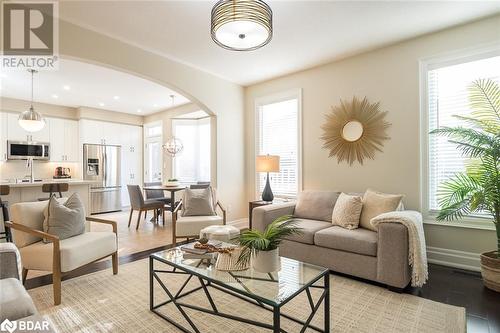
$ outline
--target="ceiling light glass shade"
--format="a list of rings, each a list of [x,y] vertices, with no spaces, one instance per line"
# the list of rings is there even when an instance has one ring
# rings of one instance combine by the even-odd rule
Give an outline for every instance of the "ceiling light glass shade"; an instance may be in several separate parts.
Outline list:
[[[247,51],[257,49],[267,44],[272,38],[273,33],[272,24],[272,10],[263,0],[222,0],[215,4],[212,10],[211,21],[211,36],[215,43],[226,49],[240,51]]]
[[[25,130],[29,132],[35,132],[39,131],[43,129],[45,125],[45,121],[44,120],[40,114],[34,110],[33,106],[30,106],[30,109],[21,113],[18,119],[18,122],[21,127]]]
[[[184,148],[181,140],[175,137],[171,137],[163,146],[164,150],[171,156],[174,157],[181,152],[182,152],[183,148]]]

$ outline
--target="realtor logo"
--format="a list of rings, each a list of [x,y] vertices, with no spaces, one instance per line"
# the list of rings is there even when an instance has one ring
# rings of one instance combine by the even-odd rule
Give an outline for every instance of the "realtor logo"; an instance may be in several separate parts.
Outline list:
[[[58,40],[58,2],[2,2],[2,27],[3,33],[2,38],[3,42],[2,67],[12,69],[53,69],[57,60]]]
[[[0,325],[0,331],[4,331],[6,332],[13,333],[17,328],[17,322],[13,322],[8,319],[5,319]]]

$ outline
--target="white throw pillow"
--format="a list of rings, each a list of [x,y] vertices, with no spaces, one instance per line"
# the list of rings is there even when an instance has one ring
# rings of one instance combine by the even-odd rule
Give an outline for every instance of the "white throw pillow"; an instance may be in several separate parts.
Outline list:
[[[350,230],[358,228],[361,213],[363,205],[361,196],[355,196],[341,193],[337,200],[333,209],[332,218],[332,224],[337,225]]]

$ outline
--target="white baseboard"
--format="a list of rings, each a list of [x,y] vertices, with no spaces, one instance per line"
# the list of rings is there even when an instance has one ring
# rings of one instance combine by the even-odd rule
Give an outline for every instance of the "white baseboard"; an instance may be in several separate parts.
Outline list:
[[[229,220],[228,224],[236,227],[240,229],[247,228],[248,228],[249,224],[249,222],[248,218],[244,218],[236,220],[230,221]]]
[[[476,271],[480,271],[480,254],[476,253],[469,252],[429,246],[428,245],[427,252],[428,262],[450,267],[458,268],[467,270]]]

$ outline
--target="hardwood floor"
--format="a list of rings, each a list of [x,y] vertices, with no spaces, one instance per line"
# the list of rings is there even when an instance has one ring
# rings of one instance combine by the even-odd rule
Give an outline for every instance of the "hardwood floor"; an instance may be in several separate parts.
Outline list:
[[[440,302],[465,307],[467,315],[467,333],[500,333],[500,294],[492,291],[484,287],[479,273],[430,264],[429,269],[429,282],[422,288],[406,288],[403,292]],[[171,221],[169,213],[164,227],[161,222],[157,225],[149,221],[149,215],[146,221],[142,220],[139,230],[135,231],[135,225],[127,227],[129,211],[98,215],[102,218],[114,220],[118,222],[120,264],[126,263],[145,258],[150,254],[171,247]],[[64,277],[63,280],[86,274],[111,267],[111,260],[105,260],[81,268]],[[29,289],[51,283],[51,276],[44,272],[33,274],[31,271],[25,286]],[[91,226],[93,230],[100,230],[107,227],[95,224]]]

